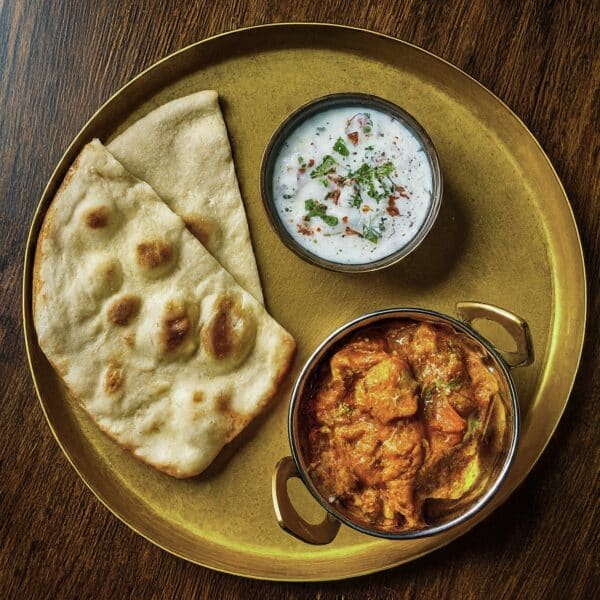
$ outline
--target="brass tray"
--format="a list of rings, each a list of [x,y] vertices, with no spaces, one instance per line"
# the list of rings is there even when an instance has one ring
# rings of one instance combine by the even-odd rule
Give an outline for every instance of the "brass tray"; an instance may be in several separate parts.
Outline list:
[[[449,543],[475,523],[435,537],[406,542],[378,540],[343,528],[334,543],[325,547],[307,546],[279,530],[271,504],[270,479],[276,461],[289,453],[286,420],[290,387],[306,357],[328,333],[353,317],[372,310],[398,306],[426,307],[451,314],[456,300],[479,300],[500,305],[524,317],[530,324],[538,357],[531,367],[513,372],[522,406],[522,438],[512,470],[493,502],[475,519],[477,523],[505,500],[530,471],[553,433],[568,399],[581,354],[586,312],[585,276],[580,241],[568,200],[552,165],[528,129],[501,101],[465,73],[422,49],[381,34],[347,27],[319,24],[282,24],[243,29],[206,39],[165,58],[128,83],[94,114],[64,154],[45,189],[31,227],[25,259],[23,290],[24,329],[30,366],[41,405],[55,437],[74,468],[97,497],[124,523],[165,550],[207,567],[250,577],[278,580],[326,580],[366,574],[404,563]],[[168,100],[209,87],[220,93],[269,311],[298,338],[298,356],[285,388],[265,416],[203,476],[183,482],[151,470],[107,439],[78,407],[73,405],[37,345],[31,312],[31,275],[35,244],[44,213],[74,156],[95,135],[105,142],[142,115]],[[356,275],[328,272],[306,264],[286,249],[270,227],[259,196],[259,163],[268,138],[285,115],[309,99],[338,91],[358,91],[383,96],[404,107],[427,128],[439,152],[446,190],[438,221],[422,245],[401,263],[385,271]],[[323,517],[320,509],[299,482],[290,482],[290,491],[304,516],[315,522]],[[493,340],[496,332],[483,330]]]

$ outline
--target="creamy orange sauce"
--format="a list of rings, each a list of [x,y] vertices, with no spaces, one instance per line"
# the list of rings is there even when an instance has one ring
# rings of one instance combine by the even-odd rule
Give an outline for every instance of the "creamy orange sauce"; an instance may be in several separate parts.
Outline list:
[[[390,531],[400,531],[423,528],[429,523],[425,502],[430,499],[454,504],[475,491],[483,475],[483,456],[500,450],[498,439],[502,440],[504,410],[498,404],[501,400],[499,378],[487,365],[483,349],[463,335],[446,326],[404,320],[362,330],[339,347],[317,374],[311,385],[311,394],[304,399],[301,415],[302,449],[310,476],[322,496],[351,519],[369,527]],[[494,417],[494,448],[490,449],[489,425],[492,412]]]

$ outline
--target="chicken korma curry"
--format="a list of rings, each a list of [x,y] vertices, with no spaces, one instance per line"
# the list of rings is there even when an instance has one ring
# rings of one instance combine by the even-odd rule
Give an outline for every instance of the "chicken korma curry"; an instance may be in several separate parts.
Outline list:
[[[506,411],[501,394],[501,381],[490,366],[483,349],[464,335],[442,325],[404,320],[362,330],[340,346],[316,374],[301,414],[301,424],[303,452],[310,476],[322,496],[350,519],[367,527],[394,532],[424,528],[446,513],[454,512],[481,492],[496,458],[502,450],[505,434]]]

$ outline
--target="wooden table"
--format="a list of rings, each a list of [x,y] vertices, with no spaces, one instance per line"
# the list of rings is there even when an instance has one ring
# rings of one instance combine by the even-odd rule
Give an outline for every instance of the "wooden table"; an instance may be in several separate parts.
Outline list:
[[[350,1],[291,2],[229,1],[213,2],[42,1],[0,0],[0,135],[1,145],[0,196],[2,203],[0,264],[2,309],[0,320],[0,597],[144,598],[148,597],[267,598],[291,597],[350,598],[416,597],[421,598],[591,598],[600,594],[597,547],[598,447],[600,384],[600,207],[598,178],[600,73],[598,8],[593,2],[543,1],[493,2],[462,0],[448,3],[413,0],[404,2]],[[29,377],[21,331],[21,266],[28,226],[44,184],[70,140],[96,108],[132,76],[170,52],[209,35],[247,25],[292,20],[338,22],[378,30],[415,43],[451,61],[490,88],[523,119],[545,149],[563,181],[573,207],[586,253],[589,288],[588,339],[571,401],[551,443],[527,480],[493,516],[452,545],[413,563],[370,577],[326,584],[282,584],[253,581],[209,571],[169,555],[127,529],[95,499],[67,463],[44,420]]]

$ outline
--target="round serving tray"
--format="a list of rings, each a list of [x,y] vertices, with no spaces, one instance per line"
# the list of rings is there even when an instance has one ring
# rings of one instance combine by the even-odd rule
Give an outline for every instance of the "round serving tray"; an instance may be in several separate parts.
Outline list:
[[[69,146],[46,187],[32,223],[26,251],[23,286],[24,331],[32,376],[47,421],[67,458],[95,495],[124,523],[165,550],[207,567],[251,577],[279,580],[327,580],[370,573],[409,561],[453,541],[505,500],[530,471],[549,440],[566,405],[578,365],[584,334],[586,306],[585,277],[581,246],[570,205],[552,165],[528,129],[499,99],[463,72],[422,49],[384,35],[348,27],[320,24],[280,24],[236,30],[201,41],[165,58],[128,83],[97,111]],[[218,91],[229,132],[268,309],[298,340],[298,356],[286,384],[268,412],[226,450],[203,476],[180,482],[139,463],[102,434],[79,407],[72,403],[38,346],[31,315],[31,276],[36,239],[46,210],[67,169],[82,146],[95,136],[106,142],[131,123],[165,101],[208,87]],[[500,305],[528,320],[537,352],[534,365],[514,372],[522,413],[522,435],[513,468],[494,500],[473,522],[435,537],[403,542],[377,540],[345,528],[330,546],[308,546],[279,530],[271,504],[270,479],[277,459],[289,453],[286,416],[291,385],[305,359],[325,336],[345,322],[365,312],[396,306],[417,306],[450,313],[459,300],[478,300]],[[312,98],[339,91],[356,91],[382,96],[402,106],[428,130],[439,153],[446,189],[438,221],[423,244],[405,260],[386,271],[355,275],[328,272],[306,264],[284,246],[270,226],[259,196],[259,169],[262,152],[272,132],[289,112]],[[318,521],[323,513],[299,482],[290,482],[290,492],[306,519]],[[490,337],[502,340],[498,332],[482,329]]]

